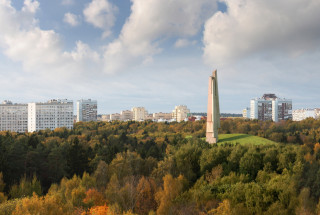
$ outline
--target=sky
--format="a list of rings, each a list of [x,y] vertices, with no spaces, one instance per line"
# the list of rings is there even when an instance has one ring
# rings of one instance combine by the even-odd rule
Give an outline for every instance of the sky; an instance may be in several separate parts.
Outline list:
[[[260,97],[265,93],[273,93],[282,98],[293,99],[293,109],[320,107],[320,0],[314,0],[175,0],[36,0],[0,0],[0,100],[10,100],[15,103],[42,102],[52,99],[65,99],[75,100],[92,98],[98,101],[98,113],[103,114],[119,112],[137,106],[143,106],[150,112],[171,112],[177,104],[187,105],[191,112],[206,112],[208,79],[214,69],[218,70],[220,109],[222,113],[241,113],[244,108],[249,107],[250,99]]]

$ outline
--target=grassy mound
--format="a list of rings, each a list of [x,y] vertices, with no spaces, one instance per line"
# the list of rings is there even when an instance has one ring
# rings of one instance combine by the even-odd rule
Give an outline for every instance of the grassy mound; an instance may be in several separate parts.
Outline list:
[[[235,144],[237,143],[242,144],[253,144],[257,145],[272,144],[276,144],[276,142],[260,137],[246,134],[219,134],[219,139],[218,144],[230,143]]]

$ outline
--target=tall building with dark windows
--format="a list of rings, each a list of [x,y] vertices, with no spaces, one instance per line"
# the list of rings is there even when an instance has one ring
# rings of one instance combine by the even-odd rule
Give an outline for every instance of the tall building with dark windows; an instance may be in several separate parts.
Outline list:
[[[279,98],[274,94],[265,94],[260,98],[252,99],[250,102],[250,118],[253,119],[257,119],[265,121],[267,120],[271,120],[277,122],[281,120],[285,120],[292,119],[292,101],[291,99]]]
[[[77,122],[81,121],[85,122],[92,121],[97,121],[97,101],[95,100],[90,100],[92,99],[84,100],[82,99],[77,101]]]

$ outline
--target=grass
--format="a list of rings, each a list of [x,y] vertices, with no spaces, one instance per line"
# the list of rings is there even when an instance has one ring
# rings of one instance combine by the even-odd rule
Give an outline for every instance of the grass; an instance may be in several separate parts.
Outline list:
[[[235,143],[244,144],[252,144],[259,145],[272,144],[276,144],[276,142],[260,137],[246,134],[222,134],[218,135],[219,139],[218,144],[220,145],[226,143],[237,144]]]

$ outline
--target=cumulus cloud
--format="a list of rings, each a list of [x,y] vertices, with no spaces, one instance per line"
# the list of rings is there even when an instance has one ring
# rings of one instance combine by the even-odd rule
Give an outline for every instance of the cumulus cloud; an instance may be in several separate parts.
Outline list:
[[[26,71],[35,73],[46,76],[57,76],[57,74],[63,74],[65,78],[68,74],[70,77],[76,73],[83,73],[87,68],[83,66],[85,61],[87,65],[100,64],[98,54],[90,49],[89,46],[81,42],[78,42],[76,48],[71,52],[64,52],[61,38],[54,30],[44,30],[40,29],[38,22],[34,17],[36,10],[39,6],[38,1],[30,1],[26,0],[22,9],[19,11],[12,7],[10,0],[4,0],[0,2],[0,47],[6,56],[15,61],[21,62]]]
[[[273,0],[268,1],[258,0],[224,0],[228,8],[226,13],[218,12],[215,14],[205,23],[204,36],[203,40],[204,44],[204,59],[211,65],[221,64],[251,55],[264,53],[265,54],[283,54],[289,56],[298,56],[303,53],[319,47],[320,41],[320,2],[317,0],[285,0],[281,1]]]
[[[80,23],[79,18],[80,20],[79,16],[76,15],[71,13],[66,13],[64,16],[64,17],[63,21],[68,24],[72,26],[78,26]]]
[[[97,28],[104,30],[103,37],[107,37],[111,34],[111,30],[110,30],[113,26],[115,22],[116,18],[115,15],[118,10],[118,8],[107,0],[91,0],[93,1],[89,4],[87,6],[84,10],[83,13],[87,22],[93,25]]]
[[[23,5],[22,11],[27,12],[34,13],[38,10],[39,6],[40,5],[38,1],[26,0],[24,2],[24,7]]]
[[[107,46],[104,57],[105,57],[106,67],[108,71],[115,71],[123,69],[124,65],[128,66],[129,65],[143,63],[147,57],[147,59],[160,52],[161,50],[159,45],[163,39],[171,37],[191,37],[197,34],[201,29],[203,22],[215,12],[217,6],[216,1],[208,0],[184,0],[168,1],[165,3],[161,0],[146,1],[142,0],[132,0],[131,14],[123,27],[120,35],[117,39]]]

